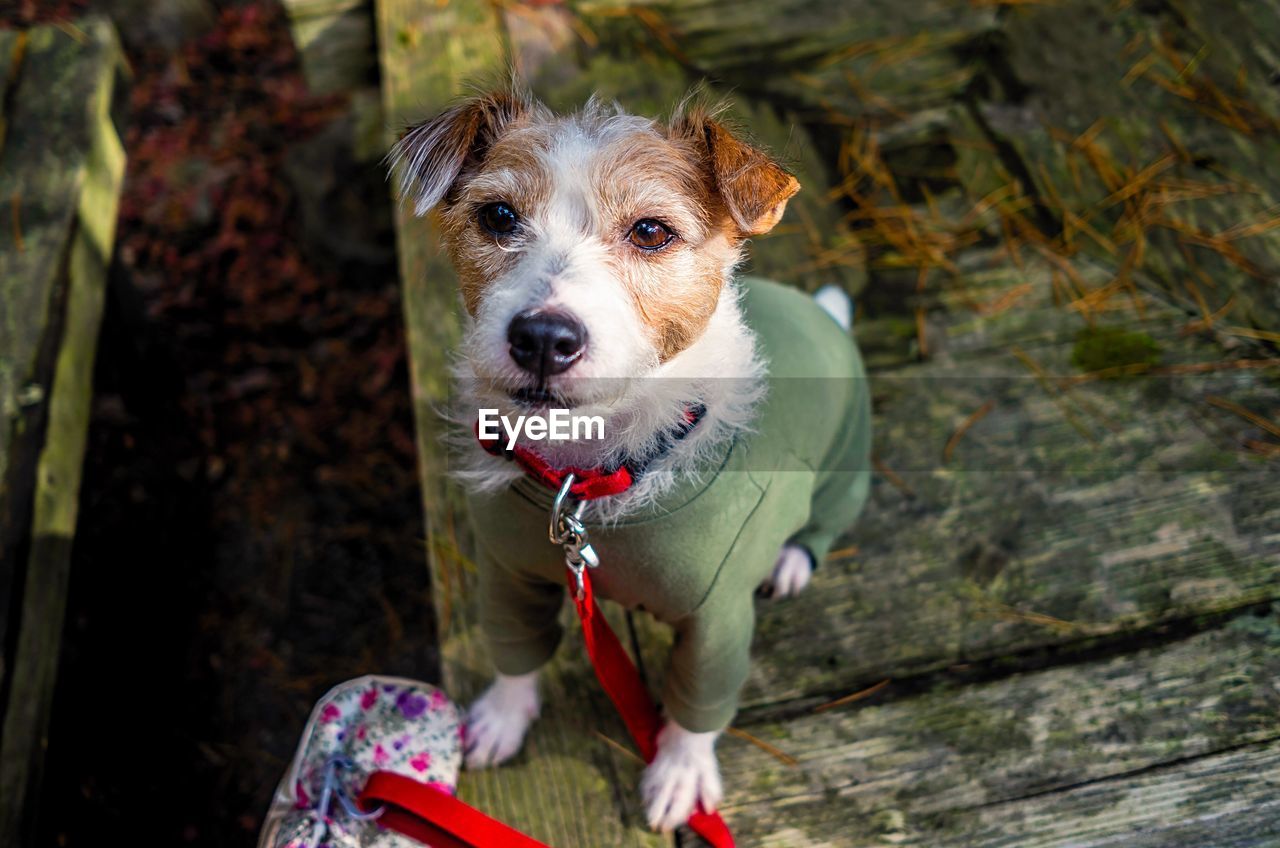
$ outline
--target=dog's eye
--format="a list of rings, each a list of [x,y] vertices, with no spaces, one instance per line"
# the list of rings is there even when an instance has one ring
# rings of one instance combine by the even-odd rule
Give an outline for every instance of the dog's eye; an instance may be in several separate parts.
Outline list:
[[[479,211],[478,217],[482,226],[491,233],[495,235],[509,235],[517,229],[519,223],[519,219],[516,213],[508,204],[501,202],[486,204]]]
[[[637,247],[647,250],[656,250],[664,247],[670,243],[674,237],[674,233],[665,225],[653,219],[641,219],[634,224],[628,234],[628,240]]]

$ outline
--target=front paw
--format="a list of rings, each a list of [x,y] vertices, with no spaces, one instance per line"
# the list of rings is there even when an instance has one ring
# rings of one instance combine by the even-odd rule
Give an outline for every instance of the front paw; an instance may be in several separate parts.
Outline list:
[[[761,594],[774,599],[780,599],[797,595],[809,584],[813,571],[813,564],[809,553],[804,547],[788,544],[781,549],[770,578],[761,587]]]
[[[669,720],[659,734],[657,755],[644,772],[641,787],[649,826],[655,830],[670,831],[685,823],[693,812],[699,808],[706,812],[713,812],[723,798],[722,784],[713,746],[718,733],[695,733],[686,730]]]
[[[528,728],[540,712],[535,673],[516,676],[498,675],[494,682],[470,707],[466,720],[464,741],[466,766],[471,770],[502,764],[519,751]]]

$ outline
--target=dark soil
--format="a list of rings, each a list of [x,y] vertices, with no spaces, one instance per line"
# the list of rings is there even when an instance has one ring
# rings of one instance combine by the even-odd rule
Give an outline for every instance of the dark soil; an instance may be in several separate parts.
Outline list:
[[[134,75],[125,120],[129,161],[109,307],[101,343],[62,662],[57,683],[40,831],[42,845],[251,845],[277,780],[288,762],[311,704],[332,684],[365,672],[386,672],[431,679],[436,675],[434,633],[423,547],[405,352],[385,185],[375,163],[358,166],[342,190],[363,192],[369,207],[354,237],[384,245],[383,256],[343,263],[308,246],[287,161],[341,118],[344,103],[307,95],[280,10],[244,3],[223,8],[215,29],[172,56],[130,48]]]

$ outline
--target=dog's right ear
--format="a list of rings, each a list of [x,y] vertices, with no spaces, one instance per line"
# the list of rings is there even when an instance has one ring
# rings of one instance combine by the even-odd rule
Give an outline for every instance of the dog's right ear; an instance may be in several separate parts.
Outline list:
[[[388,157],[393,173],[398,172],[400,197],[412,199],[416,215],[424,215],[446,197],[465,167],[479,162],[501,133],[528,113],[533,108],[529,98],[510,91],[500,91],[467,99],[429,120],[409,128],[399,142],[394,145]]]

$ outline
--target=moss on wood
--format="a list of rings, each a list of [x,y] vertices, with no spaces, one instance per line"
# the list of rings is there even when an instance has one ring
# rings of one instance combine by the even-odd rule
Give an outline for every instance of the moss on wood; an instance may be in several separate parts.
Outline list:
[[[1103,379],[1113,379],[1138,376],[1135,369],[1157,365],[1160,360],[1160,345],[1148,334],[1114,326],[1083,327],[1078,333],[1072,352],[1071,361],[1082,372],[1107,372]]]

